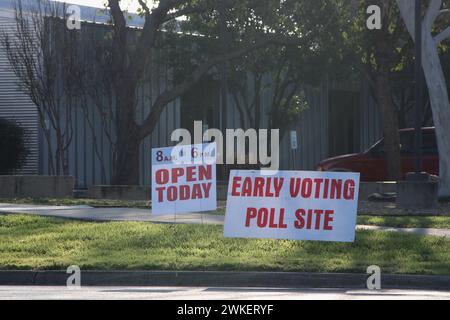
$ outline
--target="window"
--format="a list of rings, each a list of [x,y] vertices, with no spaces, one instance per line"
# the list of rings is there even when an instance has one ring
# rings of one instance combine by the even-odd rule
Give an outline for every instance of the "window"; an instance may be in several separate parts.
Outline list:
[[[414,155],[415,151],[414,142],[415,144],[415,138],[414,131],[409,131],[405,132],[400,132],[400,149],[401,155]],[[422,153],[425,155],[438,155],[438,148],[435,133],[433,132],[423,132],[422,141]],[[385,151],[384,140],[380,140],[372,149],[372,153],[377,156],[383,156]]]

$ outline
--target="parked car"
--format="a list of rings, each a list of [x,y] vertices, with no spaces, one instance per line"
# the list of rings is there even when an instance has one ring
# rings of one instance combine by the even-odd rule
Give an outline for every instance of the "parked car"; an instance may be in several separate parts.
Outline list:
[[[385,155],[384,150],[384,141],[382,138],[364,153],[345,155],[324,160],[318,165],[317,170],[322,171],[347,172],[361,172],[361,181],[383,181],[387,180]],[[423,144],[422,148],[423,160],[423,171],[427,172],[434,175],[439,175],[439,163],[438,150],[434,128],[423,128]],[[414,171],[414,129],[403,129],[399,131],[400,133],[400,143],[402,170],[402,176],[405,177],[406,173]]]

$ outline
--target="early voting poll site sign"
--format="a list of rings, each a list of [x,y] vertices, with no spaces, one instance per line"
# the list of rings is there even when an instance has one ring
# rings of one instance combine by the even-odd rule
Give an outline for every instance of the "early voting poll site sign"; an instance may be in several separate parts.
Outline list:
[[[152,149],[152,215],[178,214],[216,210],[217,206],[216,197],[216,143],[205,144],[189,145]]]
[[[224,232],[225,237],[246,238],[261,238],[343,242],[353,242],[355,238],[355,233],[359,187],[359,173],[315,172],[293,171],[280,171],[274,172],[270,175],[261,171],[238,171],[231,171],[229,183]]]

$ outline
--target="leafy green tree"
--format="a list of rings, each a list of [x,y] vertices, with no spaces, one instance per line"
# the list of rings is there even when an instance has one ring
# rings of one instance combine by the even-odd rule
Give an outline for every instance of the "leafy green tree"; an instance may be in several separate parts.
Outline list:
[[[240,19],[246,15],[241,12],[247,8],[262,8],[261,1],[203,0],[162,0],[150,8],[150,1],[138,0],[145,23],[135,39],[130,33],[127,27],[127,19],[119,0],[109,0],[108,5],[112,18],[110,65],[112,84],[115,94],[114,99],[117,127],[117,150],[114,162],[113,184],[137,184],[139,175],[139,147],[142,140],[153,132],[165,107],[171,102],[187,92],[214,67],[230,60],[238,58],[254,50],[271,45],[281,45],[294,41],[301,44],[306,37],[294,38],[286,32],[282,34],[272,32],[271,27],[278,20],[276,12],[265,9],[261,14],[256,14],[251,17],[252,22],[250,26],[240,24]],[[190,53],[191,60],[197,60],[193,69],[176,80],[174,85],[159,94],[153,103],[150,114],[141,124],[136,121],[136,110],[137,89],[145,74],[146,67],[153,58],[154,50],[157,46],[168,48],[162,30],[181,23],[181,31],[188,32],[207,38],[213,38],[219,33],[219,19],[225,20],[225,31],[230,35],[226,52],[221,45],[214,47],[205,55],[192,55],[197,52],[193,47]],[[276,1],[264,1],[266,6],[276,6],[280,4]],[[175,23],[176,17],[185,17],[185,22]]]
[[[398,110],[393,98],[394,79],[398,73],[402,71],[407,61],[412,47],[401,19],[398,8],[394,0],[355,0],[351,1],[335,0],[337,13],[341,17],[342,45],[342,59],[358,71],[368,82],[378,107],[381,118],[385,146],[386,172],[389,180],[401,180],[400,139],[399,134]],[[381,30],[372,30],[368,28],[366,23],[368,18],[367,9],[371,5],[376,5],[381,8]]]
[[[322,9],[310,1],[281,1],[269,0],[265,1],[253,0],[238,1],[234,0],[162,0],[150,8],[150,1],[138,0],[141,6],[141,13],[145,20],[145,24],[136,37],[130,35],[125,14],[121,8],[119,0],[109,0],[108,5],[112,17],[111,52],[107,55],[110,59],[108,65],[111,75],[116,110],[117,138],[112,184],[137,184],[139,171],[139,147],[142,140],[153,132],[165,107],[172,101],[182,96],[215,67],[220,70],[222,80],[226,84],[229,68],[225,68],[231,61],[245,56],[256,50],[272,46],[293,46],[307,51],[316,44],[321,28],[306,28],[303,19],[307,20],[308,16],[314,17]],[[144,79],[146,67],[154,57],[154,48],[167,48],[173,44],[165,30],[183,31],[179,37],[188,43],[184,49],[185,57],[189,57],[191,63],[186,65],[184,74],[179,72],[172,86],[158,95],[154,101],[148,117],[141,123],[136,122],[136,95],[138,86]],[[197,41],[191,41],[193,36],[205,38],[204,45],[209,47],[207,51],[198,52]],[[173,21],[178,17],[184,17],[184,21]]]
[[[335,8],[329,1],[296,1],[288,0],[281,3],[277,1],[241,1],[230,9],[224,17],[227,28],[225,32],[221,24],[221,20],[210,16],[197,16],[183,26],[185,34],[191,34],[199,30],[210,35],[207,40],[199,39],[197,49],[199,56],[232,47],[232,44],[241,41],[249,41],[267,30],[278,36],[302,39],[307,35],[307,40],[303,44],[294,42],[281,46],[264,47],[248,53],[237,59],[228,62],[215,69],[217,78],[221,79],[222,85],[232,97],[240,115],[241,127],[246,128],[250,127],[258,129],[261,125],[262,105],[262,95],[269,100],[269,127],[280,129],[282,135],[298,118],[299,114],[307,105],[301,90],[303,84],[317,84],[330,69],[335,51],[331,39],[337,39],[338,19],[333,15],[328,14]],[[189,56],[182,50],[182,55],[187,58],[178,63],[182,69],[197,63],[189,61]],[[171,55],[171,61],[181,61]],[[260,25],[262,20],[267,21],[265,25]],[[206,25],[207,31],[201,28]],[[225,73],[225,83],[223,73]]]

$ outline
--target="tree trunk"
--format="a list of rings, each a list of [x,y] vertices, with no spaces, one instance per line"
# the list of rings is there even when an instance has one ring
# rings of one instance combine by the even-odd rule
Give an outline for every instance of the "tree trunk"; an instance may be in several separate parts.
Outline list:
[[[61,131],[59,127],[57,127],[55,128],[56,136],[56,150],[55,154],[56,160],[56,175],[61,175],[62,159],[61,153],[62,151],[62,142],[61,144],[62,138]]]
[[[112,180],[112,185],[139,185],[139,167],[140,145],[142,140],[140,136],[139,128],[135,121],[135,98],[135,87],[132,81],[130,81],[128,86],[124,85],[116,99],[117,107],[117,141],[115,153],[116,153],[114,169]]]
[[[117,143],[116,150],[117,154],[115,166],[112,179],[112,185],[139,185],[139,169],[140,141],[138,137],[134,134],[124,134],[119,137],[120,142]]]
[[[387,179],[393,181],[397,181],[401,179],[400,141],[397,110],[392,100],[391,95],[389,77],[389,70],[385,67],[381,65],[379,71],[376,76],[375,90],[377,95],[378,105],[381,117],[384,140],[385,156]]]
[[[254,119],[254,128],[257,132],[260,128],[261,124],[261,114],[262,110],[261,105],[261,90],[262,76],[258,75],[255,75],[254,84],[254,95],[255,93],[254,102],[255,103],[254,110],[255,114]]]
[[[66,147],[62,133],[61,127],[57,127],[55,131],[56,131],[56,145],[57,143],[56,155],[57,161],[56,159],[57,165],[57,175],[69,175],[68,161],[66,153]]]
[[[447,91],[445,78],[440,61],[436,41],[428,34],[424,34],[423,56],[423,67],[430,97],[433,117],[435,127],[439,153],[440,175],[440,180],[439,195],[443,197],[450,197],[450,108],[448,92]]]

